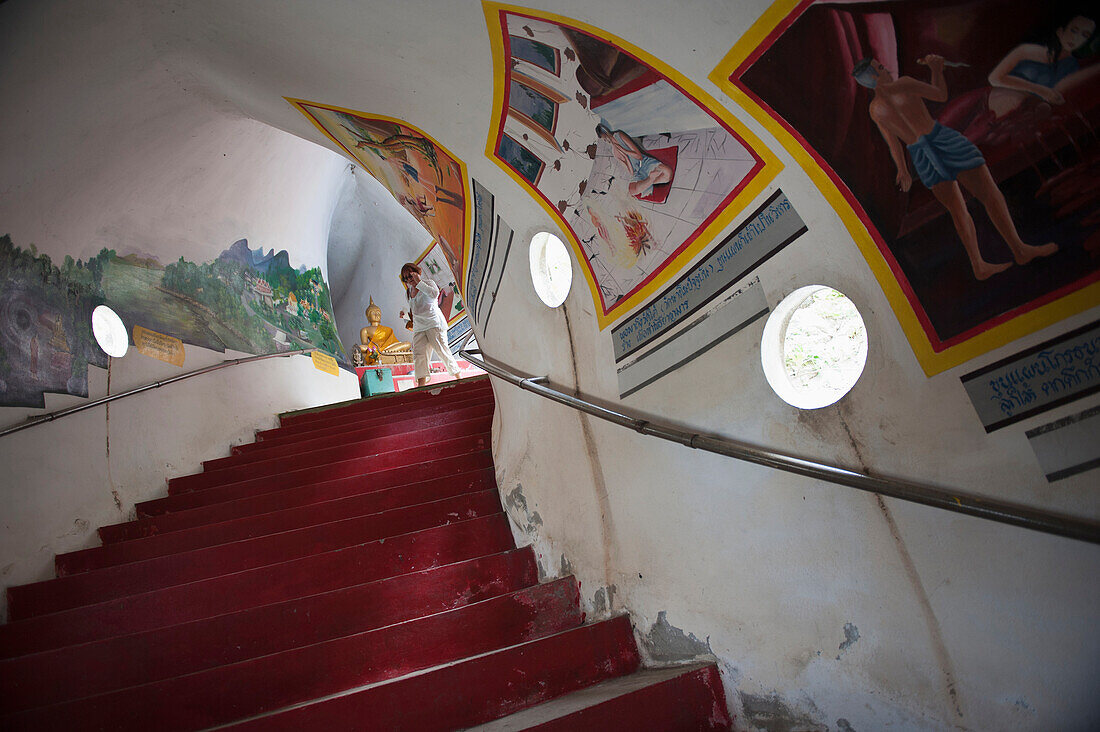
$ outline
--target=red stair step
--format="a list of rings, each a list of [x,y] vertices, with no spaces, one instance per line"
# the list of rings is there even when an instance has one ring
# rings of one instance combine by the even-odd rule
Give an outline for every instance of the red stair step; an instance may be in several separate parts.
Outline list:
[[[101,529],[104,546],[57,556],[58,579],[8,589],[10,623],[0,627],[0,728],[6,729],[303,729],[516,729],[624,729],[711,730],[731,728],[717,668],[711,663],[639,672],[640,659],[628,617],[585,626],[574,577],[539,584],[533,548],[515,549],[508,517],[502,512],[489,443],[494,404],[491,381],[486,378],[282,415],[280,428],[258,435],[258,444],[234,448],[230,457],[204,462],[204,473],[169,480],[169,497],[139,504],[140,521]]]
[[[136,510],[138,517],[145,518],[196,509],[248,498],[283,495],[286,490],[312,489],[338,491],[344,496],[403,484],[428,480],[443,474],[455,474],[493,465],[491,453],[481,438],[461,438],[437,447],[436,458],[382,470],[365,470],[345,477],[320,480],[310,480],[298,475],[255,480],[137,503]],[[452,454],[437,456],[444,451]]]
[[[430,403],[445,404],[473,393],[492,393],[491,384],[487,376],[472,379],[433,385],[427,387],[383,394],[327,405],[281,413],[277,416],[282,425],[302,424],[373,411],[398,406],[404,409],[409,409],[419,405]]]
[[[501,513],[309,556],[283,563],[167,588],[46,615],[0,624],[0,659],[159,628],[273,603],[515,549],[508,519]]]
[[[346,479],[311,485],[149,517],[121,524],[101,527],[98,531],[101,540],[105,545],[249,517],[348,498],[373,496],[378,510],[431,501],[465,492],[495,487],[494,469],[486,468],[457,472],[461,465],[439,471],[449,477],[390,486],[384,482],[380,485],[377,476]]]
[[[115,566],[41,582],[8,588],[9,617],[16,620],[63,610],[263,566],[285,562],[305,556],[329,551],[501,511],[498,492],[490,490],[442,500],[258,538]]]
[[[319,466],[311,466],[285,472],[281,474],[252,477],[243,476],[231,481],[212,480],[203,474],[172,479],[168,483],[169,496],[197,489],[201,490],[232,485],[239,487],[247,486],[259,486],[269,491],[308,483],[367,474],[383,470],[402,467],[415,463],[435,460],[478,449],[488,449],[490,445],[490,435],[487,426],[483,431],[437,442],[429,446],[419,446],[363,456]]]
[[[414,730],[421,732],[452,730],[473,726],[614,677],[631,673],[639,667],[640,661],[628,617],[622,616],[442,667],[419,674],[244,721],[228,728],[236,731],[295,732],[302,730],[358,730]]]
[[[388,454],[395,452],[407,453],[409,449],[418,448],[427,456],[431,454],[433,443],[466,435],[487,433],[491,428],[492,414],[433,428],[369,438],[360,442],[336,444],[323,449],[232,465],[191,475],[170,479],[169,494],[238,482],[242,480],[308,469],[325,470],[330,464],[369,457],[372,462],[385,464]]]
[[[344,460],[355,455],[369,455],[373,452],[383,452],[390,449],[425,445],[437,440],[467,434],[460,428],[463,424],[477,429],[475,420],[488,420],[492,425],[493,405],[482,405],[453,412],[418,419],[413,423],[378,425],[363,430],[349,431],[340,437],[324,437],[313,439],[305,439],[291,445],[280,445],[267,450],[259,450],[246,455],[236,455],[202,462],[202,472],[207,473],[252,467],[278,465],[279,461],[299,461],[304,465],[332,460]]]
[[[488,377],[477,377],[471,379],[401,392],[379,395],[365,399],[352,400],[341,404],[330,405],[280,414],[279,418],[281,426],[289,426],[344,417],[351,414],[365,413],[378,409],[397,406],[407,408],[429,402],[444,404],[460,395],[476,392],[492,391]]]
[[[4,720],[10,730],[64,730],[97,729],[157,731],[188,730],[223,724],[248,716],[481,653],[557,633],[583,622],[576,582],[570,577],[438,614],[342,638],[161,681],[10,715]],[[420,698],[412,706],[428,701]]]
[[[471,392],[453,400],[425,402],[407,407],[396,406],[296,425],[285,426],[255,432],[255,442],[230,448],[244,452],[269,444],[276,445],[292,441],[339,434],[344,431],[363,428],[399,419],[412,419],[448,413],[464,407],[489,404],[495,404],[491,390],[484,390],[479,392]]]
[[[49,705],[199,671],[375,629],[511,593],[537,584],[538,576],[533,550],[525,548],[251,609],[145,632],[0,661],[0,709],[10,712]]]
[[[491,417],[495,408],[494,402],[487,400],[478,400],[448,411],[435,411],[425,414],[414,415],[402,414],[355,424],[347,424],[300,435],[274,439],[233,447],[230,456],[203,462],[203,470],[218,469],[225,466],[243,464],[269,457],[285,456],[341,444],[360,442],[372,438],[441,427],[452,423],[485,416]]]
[[[627,676],[619,677],[473,728],[469,732],[511,732],[521,730],[536,730],[540,732],[575,732],[579,730],[600,730],[604,732],[651,730],[666,732],[698,732],[731,730],[732,726],[719,673],[714,663],[695,663],[684,666],[640,670]]]
[[[431,492],[395,489],[371,492],[331,501],[227,521],[120,543],[56,555],[55,562],[57,576],[63,576],[218,545],[359,517],[455,497],[472,491],[465,486],[472,484],[482,491],[496,486],[485,487],[473,481],[454,480],[448,483],[434,485]]]

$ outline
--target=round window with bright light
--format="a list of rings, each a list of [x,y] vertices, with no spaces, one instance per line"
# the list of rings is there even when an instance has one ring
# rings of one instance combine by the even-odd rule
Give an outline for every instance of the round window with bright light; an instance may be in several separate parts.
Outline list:
[[[774,310],[766,323],[761,345],[761,360],[765,375],[773,390],[787,403],[802,409],[815,409],[833,404],[854,387],[866,363],[868,343],[865,325],[854,303],[842,293],[827,286],[813,285],[798,289],[786,297]]]
[[[105,305],[99,305],[92,312],[92,330],[96,341],[105,353],[112,357],[121,357],[125,355],[128,349],[129,341],[126,328],[121,318],[110,308]]]
[[[564,244],[559,238],[548,232],[540,232],[533,237],[530,246],[530,267],[534,287],[541,300],[549,307],[558,307],[564,302],[571,286],[572,272],[570,256]]]

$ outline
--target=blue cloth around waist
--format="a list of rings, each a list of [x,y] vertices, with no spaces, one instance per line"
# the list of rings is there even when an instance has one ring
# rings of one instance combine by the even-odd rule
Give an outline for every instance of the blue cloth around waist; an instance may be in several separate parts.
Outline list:
[[[942,126],[937,122],[931,132],[922,136],[907,148],[917,174],[924,185],[930,188],[938,183],[955,180],[960,172],[977,168],[986,163],[980,151],[970,140],[954,129]]]

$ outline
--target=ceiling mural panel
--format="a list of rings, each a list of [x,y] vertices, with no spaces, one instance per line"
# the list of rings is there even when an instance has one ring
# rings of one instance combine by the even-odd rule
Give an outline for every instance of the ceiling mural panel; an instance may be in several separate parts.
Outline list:
[[[933,375],[1100,302],[1100,137],[1100,81],[1095,20],[1059,6],[1018,0],[850,3],[781,0],[760,17],[709,78],[757,118],[794,155],[841,216],[879,280],[926,374]]]
[[[484,4],[493,48],[496,92],[487,155],[530,191],[563,226],[591,289],[602,329],[653,293],[728,225],[781,169],[781,164],[726,110],[679,73],[634,46],[596,28],[558,16],[488,2]]]
[[[350,158],[360,164],[390,191],[396,200],[420,222],[435,239],[458,283],[462,283],[465,244],[468,227],[466,199],[466,168],[460,160],[420,130],[400,120],[306,101],[287,98],[297,108]]]

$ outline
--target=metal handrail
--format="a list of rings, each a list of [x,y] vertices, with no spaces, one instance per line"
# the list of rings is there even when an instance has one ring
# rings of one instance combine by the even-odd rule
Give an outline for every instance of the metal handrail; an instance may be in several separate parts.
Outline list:
[[[694,433],[664,424],[618,412],[551,388],[547,377],[522,377],[513,371],[478,358],[474,354],[483,355],[480,350],[461,350],[459,355],[487,372],[521,388],[575,409],[646,435],[651,435],[690,447],[805,476],[873,493],[976,517],[1100,545],[1100,524],[1029,507],[937,488],[897,479],[876,477],[859,472],[740,443],[725,438]]]
[[[321,349],[315,348],[305,349],[233,359],[189,372],[123,392],[107,396],[72,407],[36,417],[29,418],[26,422],[10,426],[0,430],[1,437],[42,424],[139,393],[231,366],[273,358],[308,354]]]

